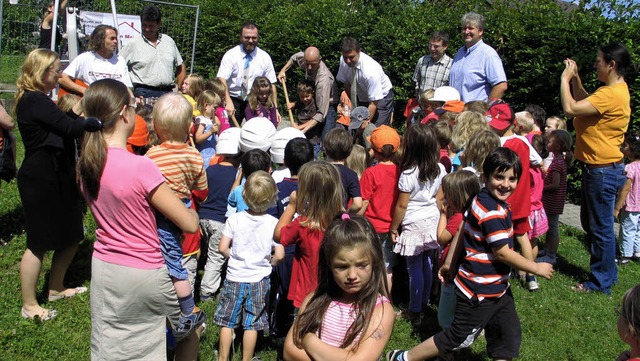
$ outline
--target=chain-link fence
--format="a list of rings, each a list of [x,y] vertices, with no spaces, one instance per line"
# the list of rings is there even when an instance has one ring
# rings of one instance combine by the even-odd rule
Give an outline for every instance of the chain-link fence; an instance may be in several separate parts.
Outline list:
[[[15,1],[1,0],[0,10],[2,31],[0,35],[0,56],[16,56],[25,55],[39,45],[40,37],[40,27],[44,11],[49,4],[54,2],[50,0],[19,0],[13,5]],[[142,0],[119,0],[116,4],[118,14],[138,15],[145,4],[152,3],[159,7],[163,17],[160,31],[169,35],[174,39],[183,58],[187,69],[193,69],[197,28],[200,8],[196,5],[191,5],[169,2]],[[80,12],[87,11],[111,13],[110,1],[100,0],[69,0],[66,8],[77,8]],[[60,48],[56,49],[64,60],[67,54],[66,17],[62,10],[57,25],[63,36]],[[82,23],[77,25],[79,31],[83,31]]]

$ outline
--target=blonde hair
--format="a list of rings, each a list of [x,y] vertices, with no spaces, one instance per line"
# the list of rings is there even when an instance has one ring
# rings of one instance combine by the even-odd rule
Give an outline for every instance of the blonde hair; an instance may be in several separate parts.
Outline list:
[[[478,100],[474,100],[476,101],[471,101],[464,104],[463,111],[474,111],[479,113],[484,116],[484,114],[488,111],[489,107],[489,104],[484,101]]]
[[[521,131],[527,133],[531,132],[533,130],[535,122],[533,116],[527,111],[520,111],[522,112],[517,112],[515,115],[516,119],[516,122],[519,128],[521,128]]]
[[[355,144],[357,145],[353,145],[352,150],[350,154],[345,161],[345,165],[356,173],[359,179],[360,179],[364,171],[368,166],[369,162],[368,153],[365,148],[361,145]]]
[[[247,179],[242,192],[242,197],[251,211],[258,213],[264,213],[270,208],[276,205],[277,195],[277,188],[274,179],[266,171],[259,170],[252,173]]]
[[[204,90],[197,99],[197,110],[203,115],[207,117],[212,118],[215,113],[215,108],[221,104],[221,99],[215,92],[208,90]],[[207,104],[211,105],[214,109],[212,110],[213,114],[205,114],[205,107]]]
[[[493,150],[501,146],[500,137],[494,132],[490,130],[481,130],[473,134],[464,151],[464,155],[461,162],[463,167],[472,166],[478,174],[482,174],[484,161],[487,155]]]
[[[218,78],[213,79],[207,82],[206,90],[210,90],[211,91],[220,97],[223,102],[225,98],[227,86],[225,82]]]
[[[17,90],[15,97],[14,111],[15,111],[25,91],[33,91],[46,92],[46,87],[44,83],[44,76],[49,69],[58,58],[58,54],[47,49],[35,49],[28,54],[23,63],[21,69],[20,74],[16,80]]]
[[[418,101],[421,108],[425,108],[429,107],[433,108],[433,104],[434,102],[429,101],[429,99],[434,97],[435,91],[434,89],[426,89],[425,91],[420,94],[419,99]]]
[[[64,112],[66,113],[72,110],[72,109],[76,103],[80,101],[81,98],[74,94],[67,93],[60,97],[57,102],[57,106]]]
[[[189,85],[189,95],[194,99],[196,99],[205,89],[205,85],[204,80],[201,75],[193,74],[189,74],[185,79],[183,82],[187,80],[187,79],[191,79],[191,81]]]
[[[193,109],[191,104],[187,101],[185,97],[176,93],[167,93],[159,98],[154,107],[152,115],[152,120],[155,132],[161,141],[173,141],[184,142],[187,138],[192,120],[192,115]]]
[[[101,79],[91,84],[85,92],[82,102],[85,115],[89,117],[95,117],[101,120],[103,126],[102,131],[85,133],[83,137],[82,151],[77,164],[77,175],[79,183],[83,183],[83,191],[88,199],[94,199],[98,196],[101,178],[107,155],[107,145],[102,132],[110,132],[120,118],[123,110],[130,101],[130,92],[124,84],[116,80],[110,79]]]
[[[557,121],[556,129],[561,130],[567,130],[567,123],[565,119],[559,116],[555,116],[555,115],[547,118],[547,119],[545,122],[545,126],[546,124],[546,123],[549,119],[553,119]]]
[[[299,188],[296,201],[296,209],[298,213],[307,218],[300,222],[301,226],[324,231],[335,216],[343,211],[343,189],[338,170],[334,165],[325,161],[313,161],[303,165],[300,170],[298,177]]]
[[[489,130],[489,127],[483,115],[479,113],[471,111],[464,111],[457,115],[457,123],[453,128],[450,144],[453,152],[458,152],[466,147],[467,142],[471,139],[472,135],[480,130]]]
[[[272,85],[267,77],[260,76],[255,78],[248,97],[248,101],[250,108],[254,111],[258,109],[260,105],[257,98],[258,94],[261,89],[269,89],[269,96],[266,102],[266,108],[271,109],[274,105],[272,97]]]

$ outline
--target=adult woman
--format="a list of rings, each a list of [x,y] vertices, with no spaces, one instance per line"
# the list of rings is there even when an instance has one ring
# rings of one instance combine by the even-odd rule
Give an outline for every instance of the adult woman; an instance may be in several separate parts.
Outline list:
[[[45,251],[55,249],[49,279],[49,301],[72,297],[87,290],[83,287],[67,289],[63,284],[65,273],[76,252],[78,244],[83,238],[82,211],[81,199],[75,180],[75,149],[74,138],[80,137],[84,130],[95,131],[101,128],[97,120],[86,120],[75,115],[80,112],[79,104],[68,114],[63,113],[47,95],[56,85],[61,73],[61,63],[56,53],[46,49],[35,49],[27,56],[22,66],[21,74],[18,78],[15,109],[18,123],[25,149],[25,156],[19,172],[17,182],[25,216],[25,225],[27,237],[27,247],[20,265],[20,277],[23,303],[22,316],[31,319],[35,317],[45,320],[55,317],[55,311],[42,308],[36,300],[36,287]]]
[[[86,115],[99,118],[103,124],[103,131],[86,135],[83,142],[82,154],[78,162],[78,172],[82,191],[96,220],[97,226],[92,263],[91,294],[91,318],[92,322],[91,345],[92,359],[162,359],[166,358],[165,335],[166,317],[175,325],[180,314],[178,300],[161,253],[154,212],[154,208],[183,230],[192,233],[198,231],[198,217],[194,211],[186,208],[165,183],[164,178],[155,164],[150,159],[132,154],[126,150],[127,139],[133,132],[135,125],[135,98],[124,84],[112,79],[95,81],[86,91],[83,100],[83,107]],[[193,334],[178,345],[178,356],[185,356],[185,352],[197,352],[198,338]]]
[[[620,147],[630,120],[630,97],[628,88],[624,78],[630,63],[630,55],[625,47],[615,42],[600,49],[594,66],[599,80],[605,84],[590,95],[585,90],[580,79],[575,61],[569,59],[565,60],[565,68],[561,77],[561,102],[565,114],[574,118],[573,124],[576,131],[575,158],[581,162],[583,167],[581,221],[591,245],[590,250],[591,255],[590,264],[591,271],[588,282],[575,285],[574,290],[581,292],[594,291],[610,294],[610,288],[617,280],[617,270],[615,262],[615,252],[616,242],[613,227],[614,220],[613,213],[615,199],[619,189],[625,181],[623,159]]]
[[[40,32],[40,42],[38,48],[51,49],[51,39],[53,28],[54,7],[54,3],[50,2],[43,10],[43,18],[41,23]],[[56,50],[59,46],[62,38],[62,35],[56,27],[56,42],[55,46]],[[59,10],[62,11],[66,8],[68,0],[61,0]]]

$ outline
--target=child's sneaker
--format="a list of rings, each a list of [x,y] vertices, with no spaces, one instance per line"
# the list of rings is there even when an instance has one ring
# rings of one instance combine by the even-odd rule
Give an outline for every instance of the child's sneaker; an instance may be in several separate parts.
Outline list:
[[[621,257],[616,259],[616,263],[620,266],[624,266],[630,263],[631,259],[628,257]]]
[[[178,326],[173,331],[174,335],[177,340],[180,340],[187,336],[206,321],[206,314],[200,308],[196,306],[190,315],[181,314],[179,320]]]
[[[537,281],[536,277],[532,275],[533,276],[527,276],[526,279],[527,290],[532,291],[538,290],[539,286],[537,282]]]
[[[403,350],[391,350],[393,351],[389,351],[386,356],[386,361],[404,361],[404,357],[403,355],[405,351]]]

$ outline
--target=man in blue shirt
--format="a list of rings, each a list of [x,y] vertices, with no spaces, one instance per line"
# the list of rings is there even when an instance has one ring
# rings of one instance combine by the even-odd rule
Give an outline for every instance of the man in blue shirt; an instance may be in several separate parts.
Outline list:
[[[461,20],[462,34],[465,45],[459,49],[454,58],[450,74],[450,85],[459,91],[462,101],[467,102],[476,100],[489,101],[502,98],[507,88],[507,80],[501,60],[496,51],[491,47],[483,42],[482,37],[484,30],[484,17],[476,13],[466,13]]]

